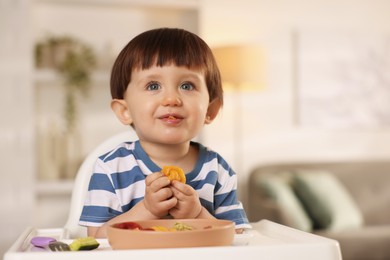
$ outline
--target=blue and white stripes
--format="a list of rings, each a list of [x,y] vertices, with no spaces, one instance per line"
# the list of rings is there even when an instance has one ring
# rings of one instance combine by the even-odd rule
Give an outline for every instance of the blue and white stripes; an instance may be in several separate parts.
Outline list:
[[[134,142],[123,143],[114,150],[100,157],[95,164],[94,171],[90,181],[88,193],[80,220],[80,225],[89,226],[100,226],[112,218],[129,210],[137,203],[143,199],[145,191],[145,177],[150,174],[162,170],[153,162],[152,162],[140,145],[139,141]],[[237,190],[237,176],[221,156],[198,143],[194,142],[190,144],[199,147],[199,156],[198,161],[193,171],[186,173],[187,184],[191,186],[198,192],[201,203],[207,210],[217,218],[230,220],[236,222],[236,228],[245,228],[250,227],[241,203],[237,199],[236,188]]]

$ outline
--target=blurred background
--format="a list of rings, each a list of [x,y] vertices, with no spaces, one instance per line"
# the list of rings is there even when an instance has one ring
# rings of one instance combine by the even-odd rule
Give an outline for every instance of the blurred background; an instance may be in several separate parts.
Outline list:
[[[330,160],[390,159],[390,38],[390,2],[386,0],[279,0],[275,1],[259,0],[0,0],[0,85],[2,93],[0,100],[0,151],[2,166],[0,189],[1,220],[0,252],[4,252],[27,226],[46,228],[63,226],[67,217],[74,176],[84,157],[96,146],[108,137],[128,129],[119,123],[110,109],[109,76],[112,64],[117,54],[131,38],[146,30],[159,27],[180,27],[199,34],[215,52],[222,71],[225,89],[225,105],[215,122],[207,126],[199,137],[200,141],[220,153],[233,167],[239,177],[239,195],[245,207],[248,201],[247,186],[249,172],[258,165],[275,162]]]

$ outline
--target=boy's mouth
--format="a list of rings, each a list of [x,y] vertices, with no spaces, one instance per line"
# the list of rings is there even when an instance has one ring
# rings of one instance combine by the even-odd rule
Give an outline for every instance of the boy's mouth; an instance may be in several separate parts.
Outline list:
[[[184,118],[178,115],[170,114],[169,115],[165,115],[160,118],[163,120],[169,122],[177,122],[183,119]]]

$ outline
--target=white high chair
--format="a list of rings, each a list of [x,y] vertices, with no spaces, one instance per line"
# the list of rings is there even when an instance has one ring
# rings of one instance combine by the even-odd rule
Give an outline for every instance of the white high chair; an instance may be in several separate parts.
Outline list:
[[[78,224],[87,192],[91,174],[92,174],[94,164],[97,158],[107,152],[113,149],[118,145],[123,142],[128,141],[133,141],[138,139],[138,138],[134,130],[128,129],[127,131],[117,134],[109,138],[96,147],[92,152],[90,152],[83,162],[78,171],[76,176],[72,193],[70,210],[67,221],[64,227],[65,231],[64,236],[67,238],[71,238],[84,237],[87,235],[87,231],[86,227],[80,226]]]
[[[256,223],[252,223],[253,229],[244,234],[236,235],[234,244],[238,246],[226,247],[207,247],[187,248],[180,250],[167,248],[150,250],[124,250],[112,251],[108,240],[102,239],[98,250],[78,252],[59,252],[37,251],[30,244],[33,236],[47,236],[59,239],[72,239],[86,236],[86,228],[78,225],[79,219],[82,209],[94,163],[97,157],[112,149],[120,143],[139,139],[135,133],[129,130],[112,137],[102,143],[88,155],[79,169],[76,177],[72,195],[70,212],[64,228],[48,229],[37,229],[29,226],[17,239],[4,256],[4,260],[80,259],[91,260],[104,260],[108,258],[114,258],[118,260],[124,260],[141,258],[146,259],[162,258],[171,260],[182,259],[190,255],[193,259],[206,258],[212,255],[219,259],[227,260],[240,258],[245,259],[261,259],[278,260],[282,259],[299,260],[313,259],[320,260],[342,260],[340,248],[337,241],[290,228],[267,220],[262,220]]]

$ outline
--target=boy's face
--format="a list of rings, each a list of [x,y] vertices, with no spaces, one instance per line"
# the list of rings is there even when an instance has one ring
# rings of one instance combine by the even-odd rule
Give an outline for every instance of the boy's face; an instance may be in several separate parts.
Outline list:
[[[190,140],[198,134],[205,123],[210,123],[216,114],[213,107],[213,103],[209,104],[209,96],[203,72],[173,65],[167,65],[162,67],[154,66],[145,70],[136,70],[132,72],[132,79],[125,93],[124,100],[121,101],[128,120],[127,122],[121,121],[126,124],[133,123],[140,140],[157,143],[172,144],[179,144]]]

